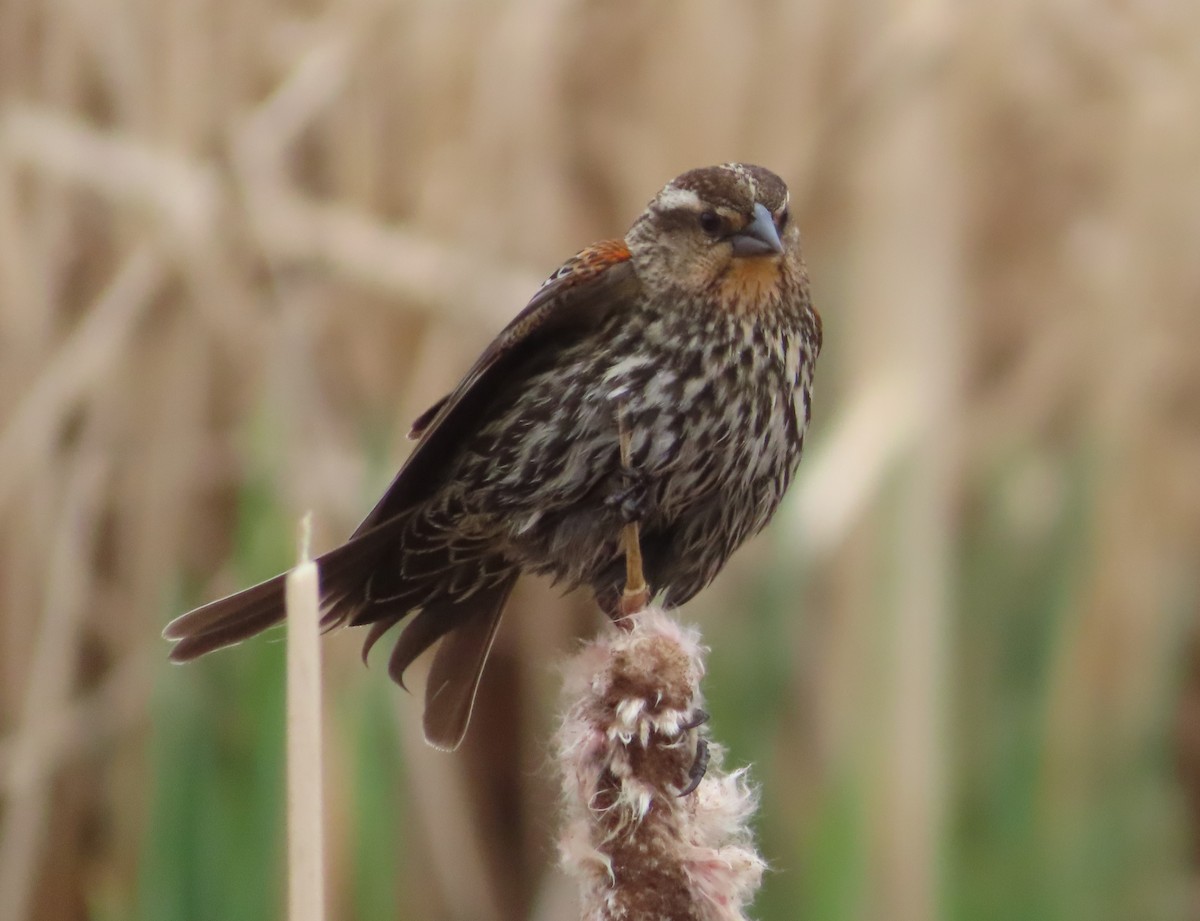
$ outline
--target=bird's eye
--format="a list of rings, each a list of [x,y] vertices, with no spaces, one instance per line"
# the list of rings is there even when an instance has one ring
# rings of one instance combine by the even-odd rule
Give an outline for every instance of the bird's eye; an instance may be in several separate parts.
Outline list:
[[[700,214],[698,219],[700,228],[707,234],[714,235],[720,231],[722,224],[720,217],[714,211],[705,211]]]
[[[785,208],[778,217],[777,222],[778,230],[783,231],[787,227],[790,217],[790,209]]]

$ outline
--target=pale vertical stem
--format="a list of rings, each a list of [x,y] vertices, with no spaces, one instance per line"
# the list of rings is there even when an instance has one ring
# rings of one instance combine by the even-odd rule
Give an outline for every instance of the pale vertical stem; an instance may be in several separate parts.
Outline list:
[[[99,536],[101,497],[107,477],[107,465],[89,453],[87,444],[65,488],[62,515],[50,556],[44,606],[31,663],[20,726],[13,738],[5,787],[8,793],[0,819],[0,918],[21,921],[32,916],[39,861],[50,844],[48,836],[53,805],[48,758],[53,744],[49,715],[63,710],[70,697],[81,626],[86,616],[92,580],[90,572],[77,561],[93,556]]]
[[[501,921],[503,914],[499,885],[494,881],[488,851],[489,839],[487,833],[476,820],[472,807],[468,773],[463,759],[435,750],[426,743],[419,717],[412,718],[411,700],[402,701],[397,697],[395,711],[414,816],[414,829],[419,828],[424,842],[424,860],[429,869],[430,890],[438,892],[447,917],[486,921]],[[428,663],[421,660],[413,664],[411,687],[425,684]]]
[[[105,290],[27,388],[0,428],[0,509],[5,509],[31,472],[50,455],[56,432],[68,415],[92,389],[107,385],[106,377],[127,348],[138,323],[167,276],[163,260],[149,245],[142,245],[129,256]]]
[[[289,921],[321,921],[324,917],[324,847],[321,739],[321,689],[319,639],[319,592],[317,565],[308,557],[312,515],[305,515],[302,526],[300,561],[286,579],[287,626],[287,748]]]
[[[878,743],[882,756],[874,794],[878,823],[873,830],[879,873],[872,914],[898,921],[926,921],[940,916],[939,896],[946,786],[944,716],[952,573],[952,509],[958,465],[955,441],[959,414],[961,345],[957,319],[962,311],[958,171],[952,74],[953,12],[937,0],[901,0],[892,4],[905,40],[895,74],[882,84],[868,153],[863,160],[861,212],[864,262],[858,283],[862,304],[887,305],[865,358],[874,366],[892,364],[911,384],[903,390],[915,404],[912,448],[901,455],[891,520],[878,519],[880,538],[897,537],[886,549],[887,573],[884,620],[889,639],[889,663],[881,672],[884,727]]]

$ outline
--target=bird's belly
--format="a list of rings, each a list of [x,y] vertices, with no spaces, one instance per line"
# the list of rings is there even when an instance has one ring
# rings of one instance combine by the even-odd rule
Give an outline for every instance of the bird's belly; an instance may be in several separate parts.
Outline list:
[[[775,510],[799,459],[799,448],[786,415],[793,403],[785,392],[755,404],[714,402],[685,414],[629,405],[633,466],[647,477],[645,506],[641,518],[642,532],[664,562],[659,579],[705,585],[739,544],[765,526]],[[548,574],[569,585],[592,584],[612,573],[623,554],[619,539],[624,522],[614,497],[623,487],[615,425],[606,432],[580,432],[542,485],[543,504],[527,506],[507,522],[510,551],[528,568]]]

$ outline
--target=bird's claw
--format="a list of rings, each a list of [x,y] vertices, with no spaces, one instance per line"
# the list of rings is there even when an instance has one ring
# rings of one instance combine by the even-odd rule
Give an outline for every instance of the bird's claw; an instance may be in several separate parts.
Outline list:
[[[694,792],[699,786],[707,771],[710,756],[708,742],[704,737],[698,737],[696,744],[696,751],[694,760],[688,772],[688,782],[678,794],[679,797],[684,797]]]
[[[681,798],[692,793],[697,789],[707,772],[710,756],[707,738],[699,735],[696,740],[695,757],[688,771],[688,782],[677,795]],[[681,727],[681,731],[687,732],[698,728],[708,722],[710,715],[704,710],[698,707]]]

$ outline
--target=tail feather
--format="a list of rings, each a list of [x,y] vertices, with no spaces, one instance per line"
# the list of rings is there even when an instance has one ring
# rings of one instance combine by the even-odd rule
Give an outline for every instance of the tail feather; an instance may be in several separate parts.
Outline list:
[[[456,620],[456,627],[442,637],[427,677],[423,726],[426,741],[433,747],[449,751],[458,748],[467,730],[483,670],[494,640],[502,613],[519,571],[515,569],[494,585],[475,593],[469,600],[442,607],[435,617],[448,615]],[[457,606],[466,616],[454,610]]]
[[[388,675],[400,687],[406,687],[403,677],[406,670],[418,656],[444,636],[464,623],[473,613],[475,609],[458,604],[430,605],[420,610],[412,622],[407,625],[397,638],[388,662]],[[373,635],[368,637],[368,642],[373,642],[377,637]],[[372,634],[376,631],[373,625]]]
[[[261,632],[282,621],[284,610],[284,584],[285,576],[281,575],[231,596],[210,603],[185,614],[169,623],[162,634],[166,639],[176,641],[169,658],[175,662],[187,662],[219,648],[237,643]]]
[[[203,605],[171,621],[163,631],[163,637],[176,643],[170,654],[171,661],[187,662],[220,648],[240,642],[283,622],[285,615],[285,573],[237,593]],[[326,611],[321,627],[328,629],[353,617],[363,602],[363,591],[371,571],[377,564],[380,555],[404,521],[400,519],[382,524],[317,558],[322,608]]]
[[[168,656],[172,662],[181,663],[191,661],[217,649],[236,644],[267,630],[283,621],[282,600],[277,604],[269,598],[249,610],[239,610],[236,619],[226,619],[200,633],[168,637],[176,641]],[[275,585],[262,584],[259,588],[269,589],[274,595]],[[278,577],[279,589],[282,593],[282,577]]]

